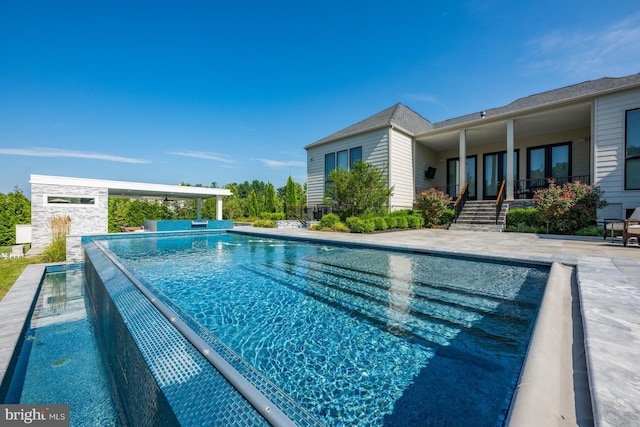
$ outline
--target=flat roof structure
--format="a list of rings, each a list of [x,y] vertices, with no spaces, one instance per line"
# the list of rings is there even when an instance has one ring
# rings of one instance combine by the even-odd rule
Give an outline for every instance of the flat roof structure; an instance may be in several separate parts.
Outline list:
[[[79,187],[95,187],[108,189],[108,197],[124,198],[171,199],[175,200],[200,199],[212,198],[219,196],[228,196],[232,195],[231,191],[227,189],[189,186],[158,184],[81,178],[43,175],[36,175],[32,174],[30,177],[30,184],[57,185]]]

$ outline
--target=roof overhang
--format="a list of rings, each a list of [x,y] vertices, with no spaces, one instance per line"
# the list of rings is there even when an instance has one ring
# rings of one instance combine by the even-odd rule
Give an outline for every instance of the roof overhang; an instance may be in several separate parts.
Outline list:
[[[231,191],[227,189],[200,187],[131,182],[79,178],[41,175],[32,175],[30,177],[30,184],[56,185],[80,187],[89,187],[106,188],[110,197],[119,198],[138,198],[183,200],[190,199],[202,199],[211,198],[219,196],[228,196],[232,195]]]
[[[460,133],[463,129],[466,133],[466,145],[470,146],[505,141],[507,136],[507,120],[514,119],[515,138],[525,138],[537,135],[554,133],[566,130],[585,128],[591,128],[591,119],[592,99],[560,105],[548,106],[542,108],[516,111],[505,114],[493,115],[486,114],[484,119],[478,112],[478,119],[435,129],[415,136],[416,141],[427,145],[437,151],[452,149],[459,147]]]

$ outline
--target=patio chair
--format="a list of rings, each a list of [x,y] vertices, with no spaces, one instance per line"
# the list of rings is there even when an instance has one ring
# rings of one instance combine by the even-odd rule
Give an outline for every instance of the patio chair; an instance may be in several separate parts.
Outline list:
[[[626,246],[630,238],[635,237],[640,246],[640,219],[628,219],[624,221],[623,238],[623,245]],[[637,212],[640,209],[636,209]]]
[[[10,255],[10,258],[15,258],[24,257],[24,253],[23,246],[21,245],[16,245],[12,246],[12,251]]]
[[[618,219],[607,218],[604,220],[603,235],[603,240],[609,237],[614,238],[612,237],[623,236],[624,232],[625,224],[626,220]],[[627,220],[640,220],[640,208],[636,208]]]

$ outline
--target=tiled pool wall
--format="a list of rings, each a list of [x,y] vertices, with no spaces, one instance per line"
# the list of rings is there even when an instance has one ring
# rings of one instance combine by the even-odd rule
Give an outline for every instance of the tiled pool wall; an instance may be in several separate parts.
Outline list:
[[[231,229],[233,228],[233,220],[148,220],[144,222],[144,229],[151,232],[162,231],[178,231],[206,229],[210,230]]]
[[[202,348],[196,349],[184,335],[159,311],[120,268],[92,240],[84,243],[85,253],[85,270],[88,292],[95,307],[97,328],[109,362],[114,369],[114,377],[121,394],[121,398],[133,424],[154,425],[158,422],[185,425],[269,425],[265,419],[225,378],[201,353]],[[320,425],[313,417],[249,365],[178,308],[171,306],[178,318],[177,322],[184,322],[212,351],[219,355],[262,396],[266,396],[271,408],[267,418],[279,412],[286,421],[291,421],[300,426]],[[160,294],[157,299],[168,305],[173,304]]]

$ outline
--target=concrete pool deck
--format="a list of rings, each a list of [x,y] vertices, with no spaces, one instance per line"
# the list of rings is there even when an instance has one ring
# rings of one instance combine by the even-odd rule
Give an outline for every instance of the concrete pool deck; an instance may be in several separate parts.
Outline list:
[[[549,264],[556,262],[576,268],[577,285],[584,328],[584,348],[586,355],[593,414],[593,425],[604,426],[640,425],[640,321],[637,313],[640,306],[640,248],[636,243],[624,248],[620,239],[578,238],[513,233],[464,232],[449,230],[410,230],[366,235],[362,234],[318,232],[301,229],[268,229],[237,226],[233,229],[244,233],[315,241],[331,241],[344,244],[363,244],[428,252],[482,257],[501,260],[526,261]],[[29,266],[0,304],[0,379],[6,372],[42,274],[44,266]]]
[[[250,234],[258,234],[309,240],[333,241],[345,244],[363,244],[413,250],[519,261],[550,263],[555,262],[575,267],[578,292],[584,332],[584,344],[594,426],[640,425],[640,293],[640,246],[634,244],[624,247],[620,239],[584,238],[562,236],[488,232],[471,232],[423,229],[371,234],[319,232],[302,229],[273,229],[236,226],[234,230]]]

